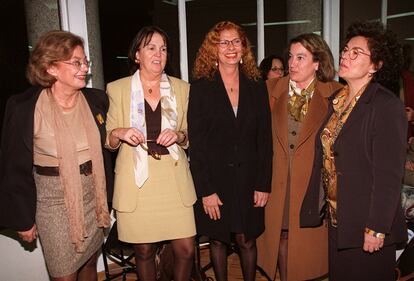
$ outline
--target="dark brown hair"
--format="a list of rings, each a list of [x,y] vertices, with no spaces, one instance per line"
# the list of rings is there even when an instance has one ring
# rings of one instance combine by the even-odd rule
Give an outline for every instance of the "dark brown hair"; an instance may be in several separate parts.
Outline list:
[[[165,46],[167,46],[167,63],[166,68],[168,68],[169,54],[168,42],[169,40],[168,36],[166,32],[160,28],[156,26],[146,26],[141,28],[136,35],[132,41],[129,48],[128,57],[128,62],[131,74],[135,73],[140,67],[140,63],[136,59],[136,52],[141,48],[139,47],[144,47],[148,45],[152,38],[155,33],[159,34],[162,38],[164,42]]]
[[[371,62],[374,64],[377,70],[373,75],[372,80],[381,84],[394,92],[397,92],[399,88],[399,77],[402,66],[402,50],[395,34],[389,30],[386,30],[381,23],[375,22],[356,22],[348,27],[345,42],[347,43],[354,37],[361,36],[367,39]]]
[[[334,61],[332,53],[327,43],[323,40],[321,36],[313,33],[308,33],[306,34],[302,34],[294,38],[290,42],[290,46],[295,43],[299,43],[312,54],[314,62],[319,62],[319,66],[316,72],[317,79],[323,82],[333,81],[335,74]]]

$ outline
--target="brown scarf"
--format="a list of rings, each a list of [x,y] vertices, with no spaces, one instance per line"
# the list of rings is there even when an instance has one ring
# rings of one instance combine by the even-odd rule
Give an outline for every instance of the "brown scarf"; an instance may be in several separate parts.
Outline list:
[[[70,239],[75,245],[76,252],[85,252],[84,242],[85,238],[89,235],[86,231],[84,219],[83,198],[81,179],[79,166],[76,149],[76,143],[73,137],[69,133],[69,128],[64,119],[62,109],[57,103],[50,90],[48,93],[51,107],[53,119],[52,124],[55,136],[57,152],[57,156],[59,163],[59,173],[60,179],[64,192],[64,199],[69,221]],[[106,198],[106,183],[100,137],[95,121],[83,93],[80,93],[78,99],[81,115],[83,123],[78,125],[85,130],[89,146],[89,150],[92,162],[92,166],[95,196],[95,210],[98,227],[110,227],[110,221]]]

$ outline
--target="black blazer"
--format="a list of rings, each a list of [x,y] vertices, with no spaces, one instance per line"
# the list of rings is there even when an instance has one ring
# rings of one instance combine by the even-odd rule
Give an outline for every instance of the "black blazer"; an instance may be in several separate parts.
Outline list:
[[[407,121],[403,104],[394,94],[377,83],[370,83],[349,116],[338,136],[333,146],[337,175],[337,194],[338,248],[345,248],[362,247],[364,240],[364,227],[386,234],[385,244],[399,243],[407,240],[406,226],[401,207],[400,193],[402,182],[406,152],[406,143]],[[320,138],[317,137],[314,165],[308,189],[301,208],[300,221],[301,227],[311,227],[321,224],[319,195],[321,183],[322,149]],[[326,124],[333,112],[332,101],[337,92],[330,99],[327,117],[320,130],[318,136]]]
[[[33,87],[21,94],[10,97],[7,103],[2,131],[1,142],[0,167],[0,225],[9,228],[19,231],[29,230],[35,222],[36,204],[36,188],[33,176],[33,148],[34,116],[35,106],[42,89],[39,87]],[[90,107],[92,113],[95,117],[99,114],[106,120],[106,115],[109,105],[109,101],[105,92],[97,89],[92,89],[84,88],[82,91]],[[112,198],[113,182],[113,176],[111,160],[111,155],[103,148],[108,198]],[[102,148],[106,137],[105,122],[101,124],[96,118],[95,119],[101,135]]]
[[[224,205],[220,208],[222,219],[215,221],[211,220],[204,212],[201,199],[195,204],[195,210],[198,233],[203,234],[222,241],[230,242],[230,210],[235,198],[234,192],[238,192],[239,204],[242,210],[242,221],[245,227],[246,239],[257,237],[264,229],[264,208],[253,208],[253,190],[270,192],[271,186],[272,144],[270,110],[266,88],[263,82],[255,82],[240,73],[238,114],[236,118],[221,77],[218,72],[212,81],[206,80],[198,80],[191,84],[190,91],[188,114],[188,124],[190,148],[190,166],[198,198],[217,193]]]

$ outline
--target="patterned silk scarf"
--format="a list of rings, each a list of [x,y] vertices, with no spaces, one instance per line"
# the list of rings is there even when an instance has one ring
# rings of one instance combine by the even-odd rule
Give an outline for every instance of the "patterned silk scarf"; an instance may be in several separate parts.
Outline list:
[[[305,89],[301,89],[297,88],[295,81],[290,81],[289,85],[290,89],[293,93],[288,103],[288,110],[292,116],[297,121],[302,122],[304,118],[307,113],[310,101],[315,88],[316,79],[313,80]]]
[[[177,108],[176,97],[167,75],[164,72],[161,77],[160,87],[161,119],[161,131],[168,128],[176,131],[177,123]],[[133,75],[131,81],[131,94],[130,117],[131,127],[135,127],[143,133],[146,139],[147,135],[147,131],[145,119],[145,106],[144,93],[141,80],[140,81],[139,69]],[[147,179],[149,174],[148,169],[148,152],[138,145],[138,146],[134,148],[134,164],[135,182],[138,187],[141,188]],[[172,158],[178,161],[178,147],[176,143],[167,148]]]

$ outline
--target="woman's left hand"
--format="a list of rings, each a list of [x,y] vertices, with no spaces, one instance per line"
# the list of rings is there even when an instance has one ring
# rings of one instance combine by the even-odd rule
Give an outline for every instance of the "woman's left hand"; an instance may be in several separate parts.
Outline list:
[[[264,207],[267,203],[269,197],[269,193],[267,192],[254,191],[254,207]]]
[[[383,247],[384,241],[384,239],[375,237],[369,234],[365,233],[364,234],[364,241],[363,250],[368,252],[372,253],[379,250]]]
[[[158,144],[163,146],[168,147],[176,142],[178,138],[177,132],[176,132],[173,130],[166,128],[168,129],[165,129],[161,132],[156,141],[157,143]]]

